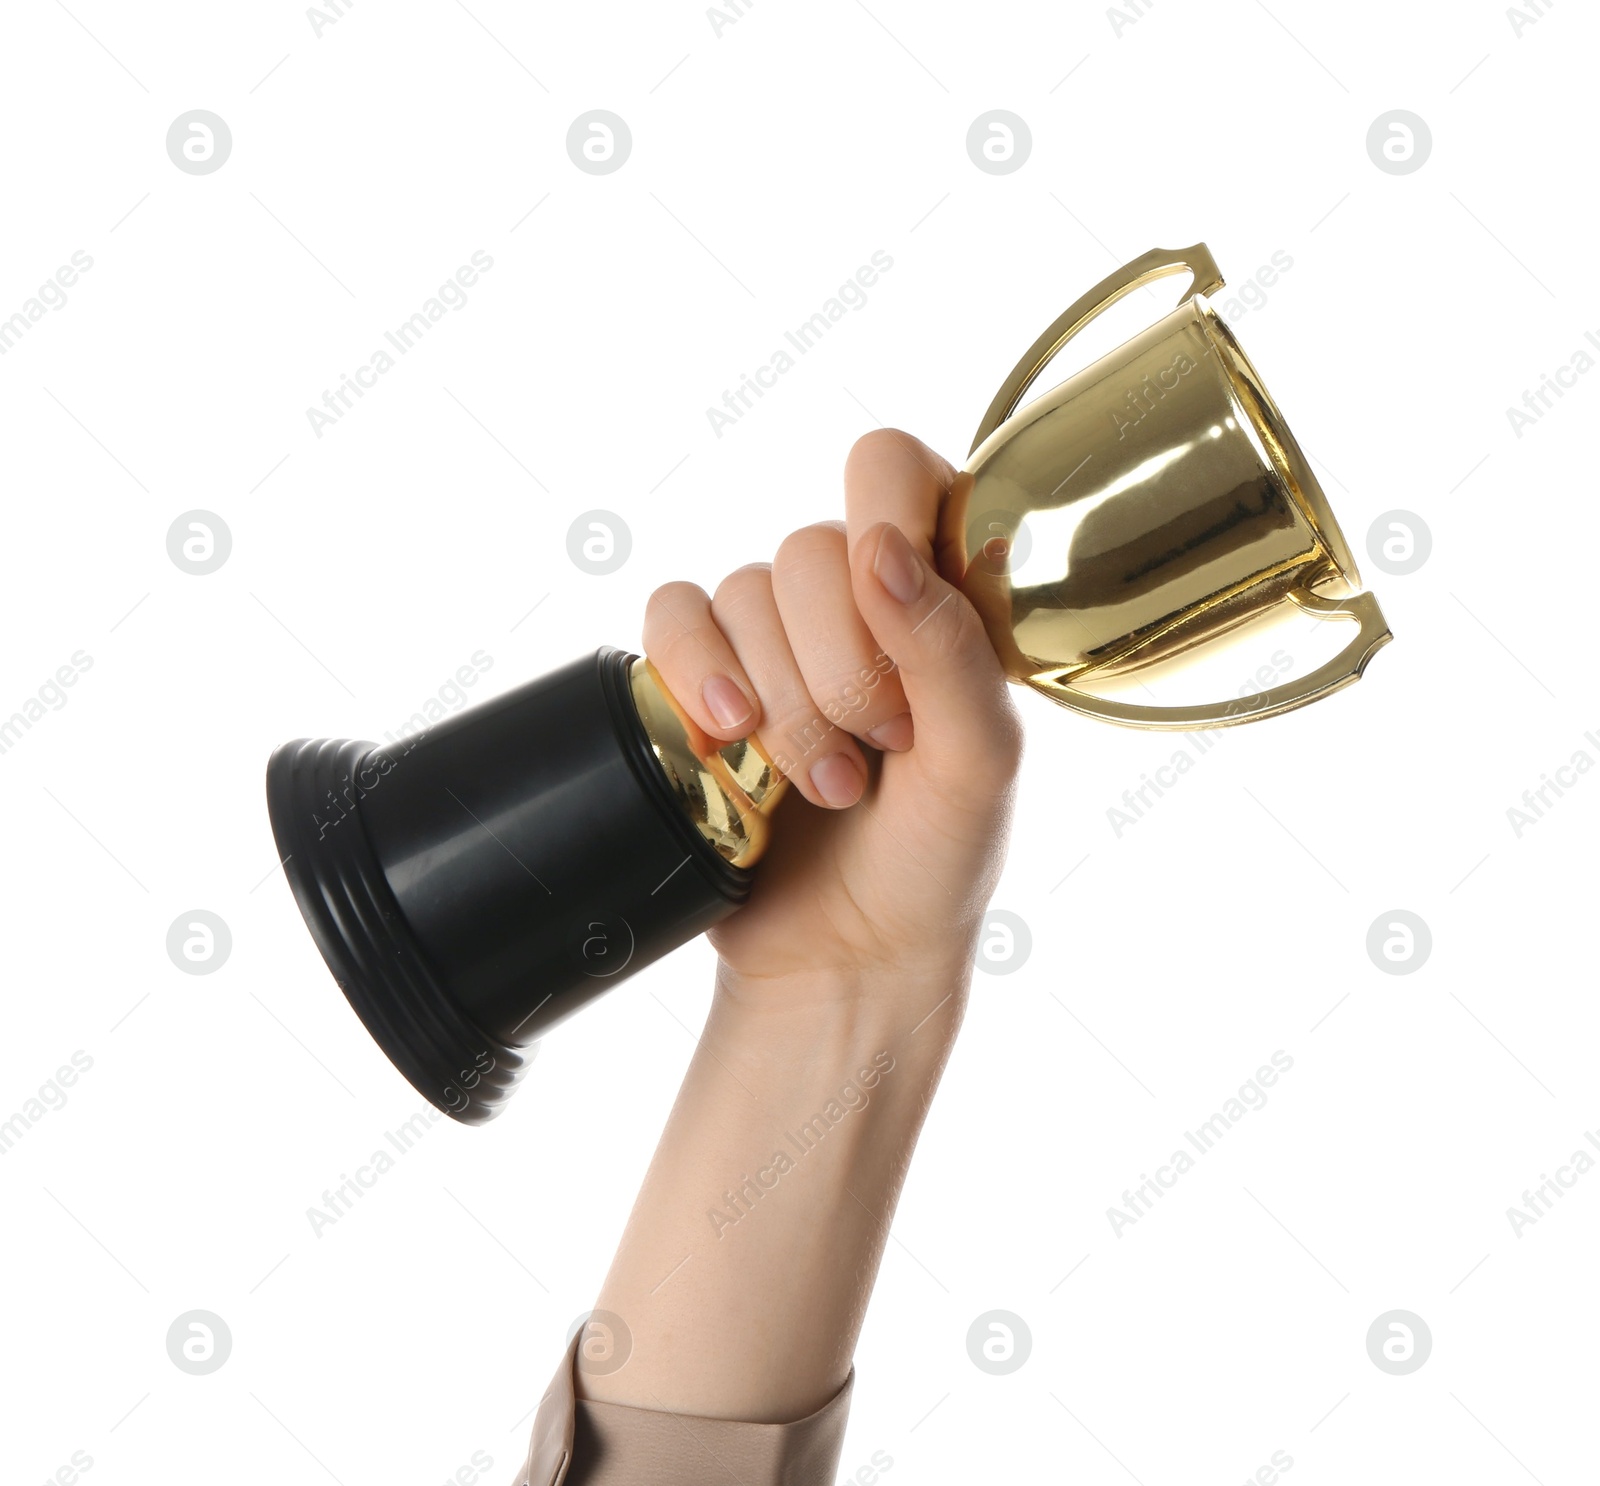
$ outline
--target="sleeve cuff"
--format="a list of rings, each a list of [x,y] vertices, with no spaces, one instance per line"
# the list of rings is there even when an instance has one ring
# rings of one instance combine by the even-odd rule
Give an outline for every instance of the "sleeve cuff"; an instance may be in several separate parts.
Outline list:
[[[805,1419],[781,1424],[732,1421],[578,1399],[574,1376],[580,1334],[573,1338],[537,1410],[526,1461],[516,1486],[753,1486],[826,1486],[834,1480],[841,1452],[854,1380],[854,1368],[831,1400]]]

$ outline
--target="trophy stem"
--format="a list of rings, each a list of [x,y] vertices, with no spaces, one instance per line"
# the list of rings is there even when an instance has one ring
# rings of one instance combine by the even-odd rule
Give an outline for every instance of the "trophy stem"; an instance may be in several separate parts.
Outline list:
[[[682,811],[702,837],[731,865],[748,869],[761,857],[770,840],[770,815],[787,790],[788,782],[754,735],[721,748],[692,721],[669,692],[651,661],[642,657],[632,662],[629,675],[631,694],[654,755],[669,788]]]

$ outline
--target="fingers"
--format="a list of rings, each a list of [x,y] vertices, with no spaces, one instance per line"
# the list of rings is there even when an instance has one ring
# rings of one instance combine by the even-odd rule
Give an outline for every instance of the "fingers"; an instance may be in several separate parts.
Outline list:
[[[778,767],[814,805],[845,809],[864,793],[868,774],[858,738],[888,752],[910,751],[927,783],[983,810],[991,781],[1012,773],[1021,750],[1020,723],[1009,697],[1002,668],[976,609],[954,585],[965,566],[964,505],[970,481],[916,438],[885,428],[856,441],[845,471],[848,522],[810,526],[786,538],[772,566],[750,565],[728,576],[712,599],[691,583],[668,584],[651,597],[644,626],[644,647],[684,711],[712,738],[727,743],[755,732]]]
[[[835,809],[855,804],[866,787],[866,765],[858,745],[848,732],[826,720],[811,694],[775,599],[772,568],[752,564],[733,573],[719,586],[712,607],[713,615],[754,686],[762,720],[757,737],[775,764],[812,803]]]
[[[915,719],[916,743],[913,754],[927,771],[928,781],[948,797],[983,801],[987,782],[1013,770],[1021,750],[1021,723],[1007,693],[1005,676],[979,615],[962,593],[940,576],[894,524],[883,521],[865,532],[851,552],[851,575],[856,606],[883,650],[897,661],[899,679]]]
[[[845,532],[839,523],[821,523],[793,533],[781,544],[772,566],[771,584],[778,611],[818,718],[888,751],[902,751],[912,744],[912,727],[907,701],[891,661],[883,652],[855,605]]]
[[[881,428],[862,436],[853,446],[846,461],[845,486],[848,543],[852,551],[870,528],[885,520],[894,524],[925,559],[950,581],[958,581],[967,561],[962,530],[969,477],[957,475],[945,459],[913,436],[897,429]]]
[[[644,648],[674,698],[709,735],[726,743],[748,736],[760,723],[758,693],[736,654],[714,620],[711,601],[702,588],[688,582],[674,582],[657,589],[647,605],[642,638]]]

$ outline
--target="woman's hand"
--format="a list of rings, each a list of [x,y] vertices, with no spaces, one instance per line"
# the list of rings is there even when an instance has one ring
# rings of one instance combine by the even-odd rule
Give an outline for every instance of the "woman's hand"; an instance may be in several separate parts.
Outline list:
[[[713,931],[721,962],[711,1012],[597,1304],[629,1339],[626,1366],[587,1371],[580,1351],[578,1387],[587,1400],[746,1421],[792,1422],[840,1395],[913,1149],[962,1018],[981,918],[1002,862],[1021,739],[1004,676],[976,611],[952,584],[964,566],[964,490],[948,464],[910,436],[884,429],[857,442],[846,464],[847,523],[808,527],[786,539],[772,564],[738,569],[711,596],[687,582],[658,590],[648,610],[643,643],[671,693],[711,739],[730,742],[753,732],[793,782],[747,905]]]
[[[653,594],[645,620],[643,645],[675,698],[715,743],[756,735],[799,795],[778,805],[773,843],[760,868],[749,904],[711,933],[724,967],[722,989],[738,998],[803,994],[810,985],[832,998],[869,984],[964,982],[984,910],[1004,855],[1022,735],[1004,676],[976,611],[955,586],[965,566],[963,492],[949,464],[909,434],[881,429],[857,441],[845,467],[846,521],[802,528],[784,541],[772,563],[740,567],[710,595],[692,583],[670,583]]]

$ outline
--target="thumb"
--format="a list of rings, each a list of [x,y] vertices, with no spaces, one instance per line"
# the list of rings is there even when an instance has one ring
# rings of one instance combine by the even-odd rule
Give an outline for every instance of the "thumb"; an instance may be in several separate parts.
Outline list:
[[[919,758],[931,784],[967,795],[1009,777],[1021,752],[1021,722],[1009,697],[1005,674],[978,613],[966,596],[937,573],[893,523],[881,522],[863,533],[851,556],[853,594],[859,611],[880,647],[896,664],[914,721],[913,755]]]

